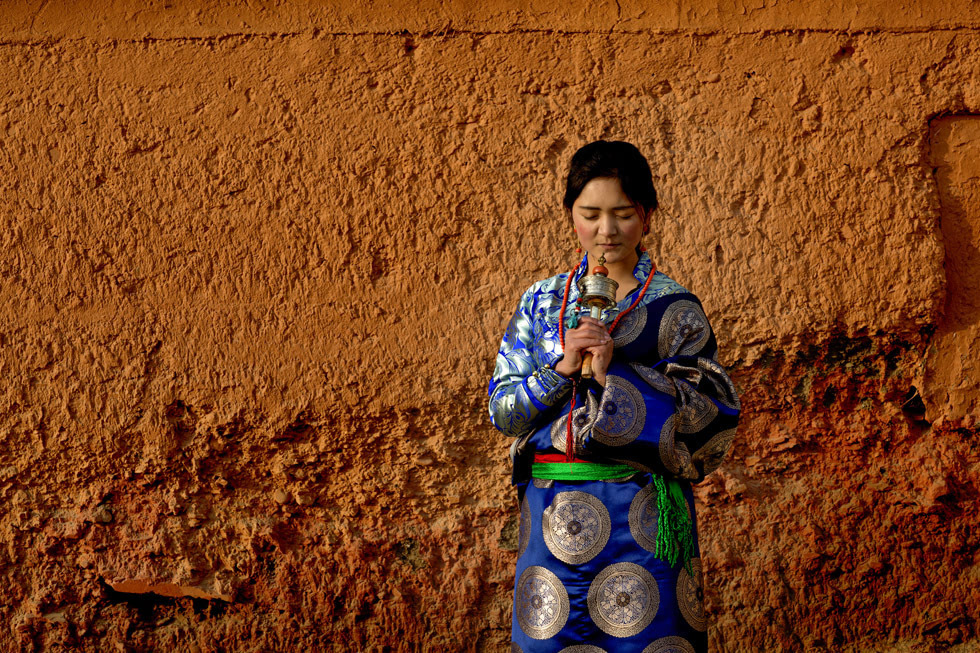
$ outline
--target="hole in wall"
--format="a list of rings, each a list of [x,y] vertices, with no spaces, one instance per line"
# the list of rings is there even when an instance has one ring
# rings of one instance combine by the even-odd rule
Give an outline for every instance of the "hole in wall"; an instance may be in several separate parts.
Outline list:
[[[842,46],[831,58],[831,63],[838,63],[842,60],[850,57],[854,54],[855,48],[849,43]]]
[[[920,395],[918,390],[915,386],[911,386],[902,403],[902,410],[907,415],[914,418],[920,418],[924,416],[926,411],[924,403]]]
[[[124,605],[134,610],[139,620],[145,623],[155,623],[173,608],[184,609],[188,606],[192,607],[194,613],[200,616],[213,617],[223,615],[228,605],[225,601],[217,599],[208,599],[189,597],[168,597],[150,592],[144,593],[132,593],[116,591],[107,583],[99,578],[99,584],[103,591],[107,603],[115,605]]]

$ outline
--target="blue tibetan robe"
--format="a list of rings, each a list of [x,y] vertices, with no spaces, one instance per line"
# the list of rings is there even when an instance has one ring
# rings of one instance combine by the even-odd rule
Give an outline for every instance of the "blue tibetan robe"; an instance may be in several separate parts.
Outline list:
[[[717,359],[717,343],[698,299],[666,275],[656,272],[641,303],[623,318],[613,334],[614,352],[604,388],[593,381],[579,383],[572,420],[575,457],[593,462],[630,465],[637,473],[616,480],[562,481],[531,477],[534,454],[564,453],[573,383],[552,370],[562,355],[559,339],[559,315],[567,272],[537,283],[525,292],[503,338],[489,390],[490,419],[497,428],[514,439],[511,454],[521,513],[512,626],[512,651],[551,653],[690,653],[707,650],[706,626],[692,485],[718,467],[734,440],[740,405],[734,385]],[[678,482],[694,525],[694,552],[689,565],[668,563],[655,556],[659,516],[655,475]],[[607,324],[633,303],[653,265],[644,253],[633,271],[640,285],[604,316]],[[586,259],[575,269],[565,320],[576,310],[577,282],[586,271]]]

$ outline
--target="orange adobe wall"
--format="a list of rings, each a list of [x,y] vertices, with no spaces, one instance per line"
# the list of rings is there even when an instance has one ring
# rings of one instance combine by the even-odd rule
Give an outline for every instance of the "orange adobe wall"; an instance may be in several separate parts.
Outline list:
[[[744,401],[744,419],[730,459],[698,487],[711,642],[717,651],[971,651],[978,644],[980,429],[980,8],[966,1],[604,3],[470,2],[320,3],[78,3],[10,0],[0,7],[0,372],[0,651],[507,651],[517,518],[503,440],[486,417],[486,386],[503,329],[524,287],[571,266],[572,238],[559,208],[561,178],[576,147],[599,137],[630,139],[649,155],[663,203],[649,247],[660,267],[703,298]]]

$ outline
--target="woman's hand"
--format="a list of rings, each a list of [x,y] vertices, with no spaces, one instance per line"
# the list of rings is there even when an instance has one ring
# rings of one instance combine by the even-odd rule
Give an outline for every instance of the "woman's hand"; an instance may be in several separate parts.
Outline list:
[[[613,342],[605,325],[601,321],[584,315],[580,319],[578,328],[566,330],[564,356],[555,367],[555,371],[567,377],[579,372],[582,366],[584,352],[589,352],[593,354],[592,366],[593,376],[600,384],[605,385],[606,372],[612,357],[613,349]]]

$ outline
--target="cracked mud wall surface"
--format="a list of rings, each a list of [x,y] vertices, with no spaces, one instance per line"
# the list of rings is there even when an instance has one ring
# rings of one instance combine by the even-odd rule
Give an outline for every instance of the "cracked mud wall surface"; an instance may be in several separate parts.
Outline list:
[[[132,11],[122,2],[85,15],[61,3],[11,2],[0,17],[0,247],[0,371],[0,575],[0,650],[507,650],[517,517],[503,440],[486,419],[486,386],[499,340],[520,293],[533,281],[571,267],[573,240],[560,210],[561,177],[575,148],[599,137],[631,139],[649,156],[662,202],[650,248],[658,266],[702,297],[743,397],[745,414],[732,455],[697,491],[712,645],[717,650],[970,650],[978,637],[977,434],[975,289],[978,283],[974,113],[980,113],[980,13],[969,3],[816,3],[830,18],[789,7],[682,3],[660,15],[629,4],[574,6],[559,13],[528,2],[477,10],[445,2],[355,11],[299,3],[245,11],[220,2]]]

